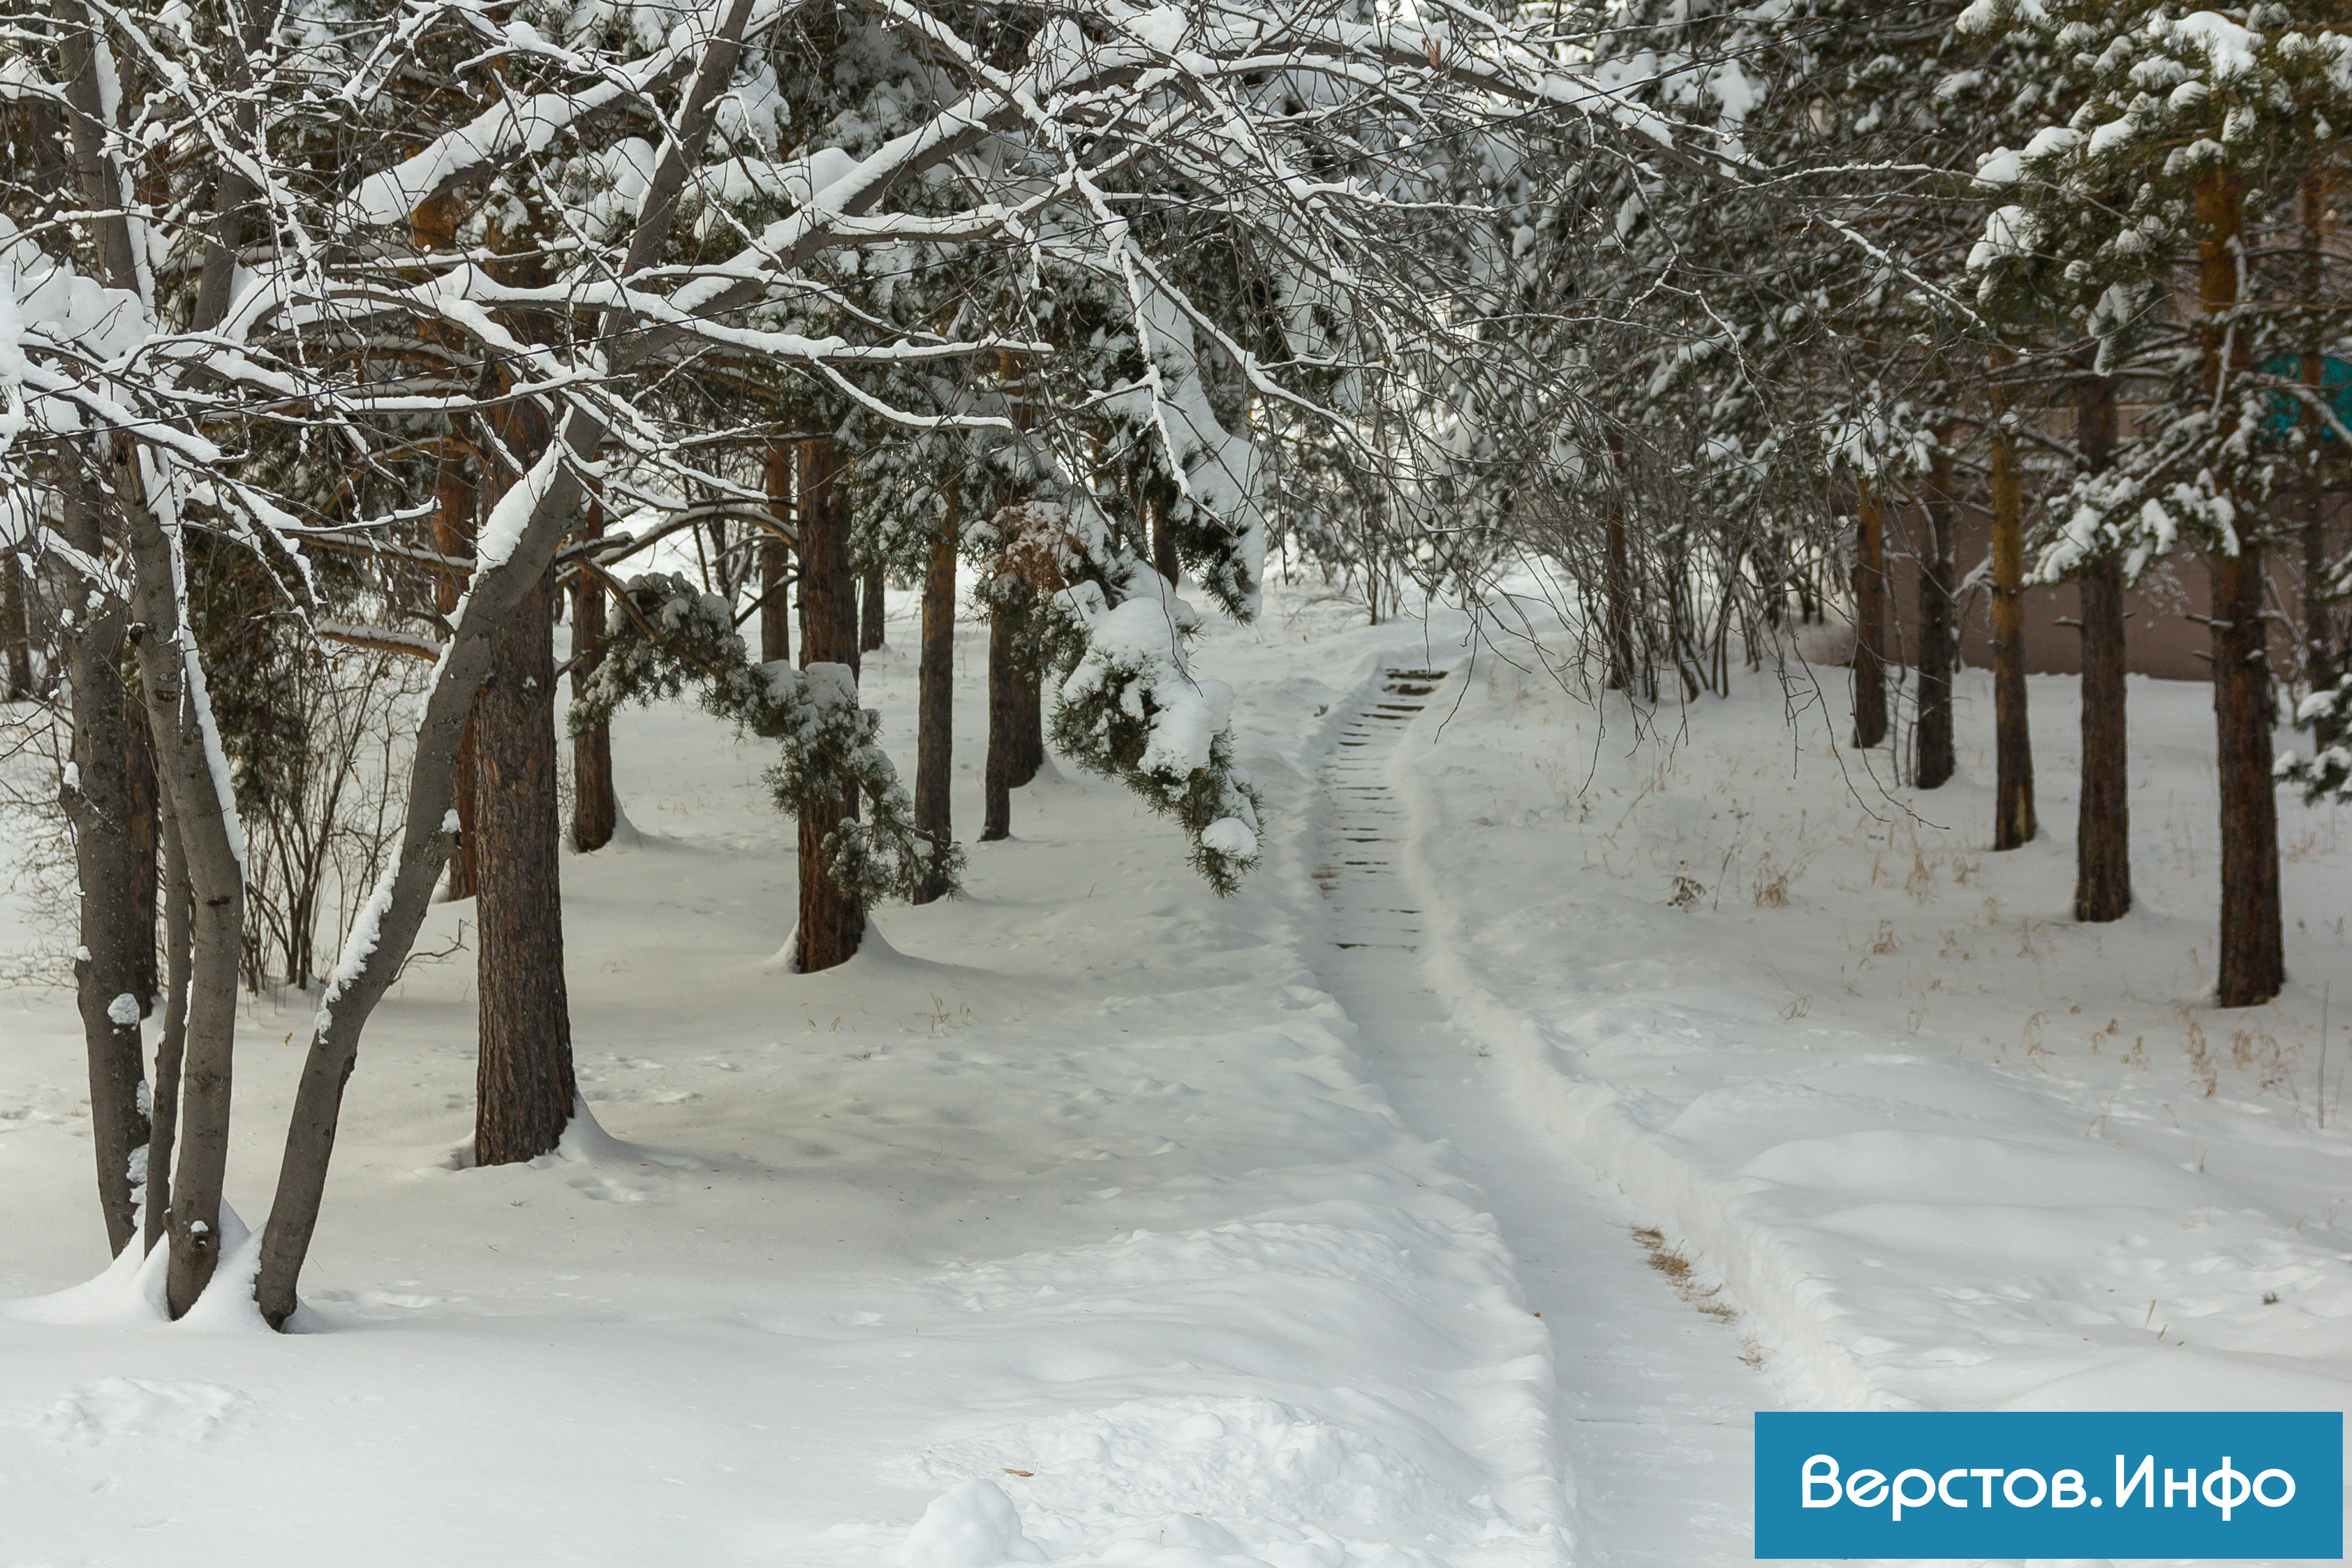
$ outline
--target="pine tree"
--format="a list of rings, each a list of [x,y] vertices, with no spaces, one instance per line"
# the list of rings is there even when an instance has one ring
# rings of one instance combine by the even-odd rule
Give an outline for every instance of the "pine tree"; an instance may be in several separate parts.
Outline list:
[[[2164,382],[2145,434],[2077,483],[2066,517],[2042,551],[2039,574],[2055,579],[2109,552],[2120,554],[2126,581],[2185,542],[2203,547],[2210,580],[2221,862],[2218,1001],[2233,1008],[2268,1001],[2284,982],[2271,741],[2273,683],[2263,616],[2264,563],[2276,531],[2263,507],[2294,466],[2284,444],[2263,439],[2273,393],[2299,386],[2299,377],[2266,371],[2309,317],[2267,308],[2270,297],[2294,288],[2252,242],[2276,206],[2291,199],[2311,153],[2352,114],[2352,36],[2275,5],[2248,6],[2240,19],[2208,11],[2176,18],[2164,6],[1979,1],[1967,20],[1972,32],[2037,35],[2064,67],[2071,112],[1979,173],[2015,187],[2013,203],[1994,215],[1972,261],[1992,289],[2053,276],[2088,312],[2101,351],[2095,373],[2113,371],[2135,339],[2149,342]],[[2163,302],[2185,286],[2197,310],[2176,328],[2160,319]]]

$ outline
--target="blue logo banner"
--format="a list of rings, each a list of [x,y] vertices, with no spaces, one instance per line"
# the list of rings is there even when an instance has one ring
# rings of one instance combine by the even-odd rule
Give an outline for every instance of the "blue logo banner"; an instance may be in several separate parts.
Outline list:
[[[2130,1413],[1759,1414],[1755,1426],[1755,1553],[1758,1558],[2284,1558],[2339,1559],[2343,1554],[2343,1417],[2337,1413]]]

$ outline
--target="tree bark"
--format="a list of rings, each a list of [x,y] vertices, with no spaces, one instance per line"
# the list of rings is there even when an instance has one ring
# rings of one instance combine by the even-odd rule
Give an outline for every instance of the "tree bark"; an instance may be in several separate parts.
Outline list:
[[[212,233],[208,236],[191,324],[199,331],[211,331],[222,322],[229,307],[238,256],[249,228],[249,218],[261,194],[249,176],[244,160],[224,160],[214,195],[215,214]],[[256,0],[236,9],[238,26],[230,36],[234,47],[228,80],[239,93],[234,114],[240,142],[249,145],[260,125],[261,98],[252,90],[251,58],[273,31],[281,7],[278,0]]]
[[[618,813],[614,784],[610,726],[601,722],[572,736],[574,790],[572,837],[576,852],[592,853],[610,843],[616,828]],[[606,592],[603,579],[583,571],[574,577],[572,589],[573,650],[570,679],[575,699],[602,662],[607,615]]]
[[[166,811],[163,836],[163,921],[165,936],[165,997],[163,1020],[156,1052],[156,1073],[152,1096],[153,1112],[148,1149],[144,1247],[151,1251],[167,1235],[171,1200],[171,1179],[187,1024],[192,952],[192,891],[186,858],[180,848],[178,830]]]
[[[787,661],[792,658],[790,548],[782,540],[770,534],[762,540],[761,550],[761,596],[760,608],[761,657],[763,662]],[[778,527],[789,531],[794,526],[792,447],[779,442],[767,448],[764,474],[769,510]]]
[[[181,1104],[182,1147],[173,1178],[165,1300],[173,1317],[184,1313],[209,1282],[217,1258],[221,1184],[226,1166],[244,894],[242,857],[234,807],[205,713],[200,661],[180,614],[184,588],[173,538],[150,504],[152,470],[127,437],[118,435],[103,449],[108,488],[131,564],[133,624],[124,633],[135,652],[155,747],[161,794],[176,824],[190,870],[193,906],[187,1043]],[[136,293],[152,308],[128,214],[133,192],[130,170],[118,160],[111,106],[101,82],[95,29],[79,4],[59,0],[60,55],[66,76],[75,174],[81,201],[96,215],[94,248],[107,283]]]
[[[1605,610],[1607,625],[1608,689],[1633,694],[1636,669],[1633,584],[1624,514],[1625,500],[1622,482],[1610,491],[1606,537]],[[1610,444],[1612,457],[1622,460],[1621,442],[1612,435]]]
[[[1042,671],[1034,658],[1016,657],[1026,649],[1017,647],[1012,693],[1012,721],[1009,735],[1007,784],[1013,788],[1025,787],[1041,772],[1046,756],[1043,731]]]
[[[2074,911],[2078,921],[2103,922],[2120,919],[2132,906],[2129,845],[2124,583],[2120,558],[2111,552],[2099,557],[2077,579],[2082,626],[2081,748]],[[2089,472],[2103,472],[2111,465],[2116,439],[2115,385],[2111,378],[2089,373],[2077,381],[2077,447]]]
[[[2239,535],[2234,552],[2209,552],[2221,848],[2217,1001],[2224,1007],[2256,1005],[2276,995],[2284,979],[2271,727],[2273,720],[2264,611],[2264,553],[2257,540]],[[2249,362],[2248,334],[2224,324],[2237,301],[2244,193],[2236,178],[2225,172],[2208,176],[2198,185],[2202,367],[2206,396],[2218,406]],[[2257,509],[2241,504],[2238,514],[2258,528]]]
[[[854,679],[858,669],[859,638],[855,584],[849,563],[846,486],[837,445],[827,437],[800,443],[800,555],[803,622],[803,666],[835,662],[847,667]],[[813,802],[803,809],[798,834],[799,915],[798,969],[807,974],[843,963],[856,953],[863,935],[864,911],[856,900],[839,889],[825,863],[824,841],[836,827],[856,816],[854,797],[838,802]]]
[[[72,707],[71,770],[60,795],[69,822],[79,888],[76,991],[84,1030],[100,1203],[110,1248],[119,1254],[136,1233],[133,1162],[150,1130],[137,1102],[144,1076],[138,988],[138,909],[122,657],[130,610],[121,600],[78,583],[68,592],[86,607],[63,627],[63,648]],[[104,554],[100,527],[71,458],[58,465],[64,533],[68,543],[94,561]]]
[[[992,616],[988,661],[989,739],[984,773],[984,822],[981,838],[985,843],[1010,838],[1010,794],[1017,745],[1014,736],[1020,722],[1018,636],[1007,613],[1000,609]]]
[[[861,652],[877,650],[885,647],[887,624],[884,573],[879,565],[868,568],[863,575],[860,595],[860,631],[859,645]]]
[[[467,466],[470,459],[452,433],[439,458],[436,473],[434,533],[436,552],[459,560],[471,555],[478,490]],[[476,813],[476,747],[473,724],[469,717],[457,753],[455,805],[458,819],[458,835],[447,872],[447,894],[452,902],[474,898],[478,885],[474,817]],[[446,572],[436,577],[436,608],[444,617],[455,613],[464,584]]]
[[[2088,923],[2119,920],[2133,905],[2129,855],[2124,594],[2121,561],[2111,553],[2103,555],[2078,577],[2083,641],[2081,691],[2082,758],[2078,811],[2075,919]]]
[[[5,700],[26,700],[34,695],[28,596],[22,563],[16,557],[0,557],[0,644],[5,644]]]
[[[1939,788],[1955,774],[1952,694],[1954,651],[1953,613],[1956,591],[1955,541],[1956,510],[1952,458],[1948,442],[1939,442],[1930,465],[1926,500],[1927,548],[1921,555],[1918,591],[1919,647],[1917,715],[1915,730],[1915,784],[1923,789]]]
[[[2331,437],[2317,410],[2306,405],[2301,418],[2311,450],[2301,487],[2304,632],[2303,664],[2305,687],[2317,690],[2336,679],[2336,653],[2332,608],[2325,590],[2329,567],[2325,533],[2325,491],[2322,457]],[[2325,360],[2321,337],[2325,258],[2329,226],[2326,165],[2315,160],[2298,193],[2306,250],[2302,294],[2306,311],[2305,343],[2300,359],[2300,379],[2311,395],[2319,398],[2325,392]]]
[[[476,1161],[481,1166],[527,1161],[555,1150],[577,1100],[565,985],[552,644],[555,579],[551,566],[523,595],[503,631],[473,710],[478,1026]],[[536,463],[550,433],[534,404],[517,401],[497,414],[496,446],[521,465]],[[483,500],[491,505],[523,476],[506,471]]]
[[[1853,745],[1862,750],[1884,743],[1888,731],[1885,662],[1884,517],[1875,488],[1866,481],[1858,488],[1856,549],[1853,583],[1855,609],[1855,644],[1853,658]]]
[[[111,486],[121,506],[134,571],[137,655],[162,792],[188,868],[191,904],[190,973],[168,1231],[167,1309],[174,1320],[187,1312],[209,1284],[219,1258],[222,1192],[228,1152],[245,889],[240,832],[226,777],[215,768],[191,630],[179,619],[179,584],[171,540],[147,503],[144,469],[126,445],[118,448]]]
[[[952,688],[957,576],[958,521],[951,508],[933,542],[923,587],[919,677],[918,757],[914,790],[915,828],[928,837],[936,856],[943,856],[953,844],[950,799],[952,745]],[[935,858],[933,869],[914,900],[918,905],[934,901],[947,893],[947,884]]]
[[[1996,790],[1993,850],[2005,852],[2030,843],[2037,832],[2023,647],[2023,540],[2021,489],[2014,442],[2002,423],[2010,402],[2005,387],[1996,379],[1994,385],[1995,419],[1990,431],[1990,466],[1992,601],[1996,759]],[[2014,360],[2006,349],[1995,351],[1992,368],[1999,374]]]
[[[849,562],[848,542],[851,523],[847,479],[839,446],[828,437],[797,442],[801,573],[802,667],[820,661],[846,664],[854,677],[860,674],[860,632],[856,579]]]
[[[1150,516],[1150,533],[1155,569],[1169,584],[1173,585],[1179,581],[1181,565],[1169,514],[1170,501],[1165,495],[1155,494],[1147,501]]]
[[[134,693],[126,693],[124,721],[131,851],[131,948],[135,992],[142,1019],[151,1015],[159,992],[157,931],[161,844],[160,786],[155,769],[154,747],[142,704]]]
[[[553,729],[552,582],[543,578],[509,624],[489,676],[476,700],[478,960],[478,1047],[476,1160],[481,1166],[526,1161],[554,1151],[571,1120],[577,1097],[569,1026],[561,897],[555,741]]]
[[[2277,995],[2284,978],[2271,728],[2273,718],[2263,605],[2264,584],[2262,551],[2243,544],[2234,556],[2216,551],[2210,555],[2221,834],[2220,945],[2217,1000],[2224,1007],[2255,1006]]]
[[[583,473],[562,455],[601,453],[610,427],[586,399],[567,405],[561,437],[541,458],[530,480],[536,495],[507,557],[480,570],[451,631],[415,732],[398,856],[379,897],[364,908],[314,1014],[254,1284],[254,1298],[266,1321],[281,1328],[298,1307],[297,1287],[320,1211],[345,1090],[366,1023],[411,951],[453,843],[449,822],[459,738],[478,685],[487,677],[505,622],[550,570],[575,510],[587,497]],[[730,0],[692,74],[675,127],[654,166],[621,275],[632,275],[648,264],[668,236],[678,201],[700,159],[720,93],[730,79],[753,0]],[[611,364],[624,371],[665,342],[656,331],[612,348]],[[614,334],[630,316],[616,309],[600,317],[599,331]]]

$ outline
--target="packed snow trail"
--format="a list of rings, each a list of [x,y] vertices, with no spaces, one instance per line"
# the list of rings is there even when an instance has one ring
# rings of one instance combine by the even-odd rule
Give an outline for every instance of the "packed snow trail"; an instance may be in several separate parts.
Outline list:
[[[1630,1205],[1507,1104],[1502,1079],[1479,1046],[1453,1025],[1421,968],[1422,915],[1400,872],[1405,819],[1388,773],[1399,740],[1421,716],[1444,671],[1383,670],[1341,730],[1324,773],[1326,856],[1316,875],[1328,900],[1330,943],[1324,980],[1359,1027],[1363,1067],[1416,1132],[1451,1142],[1485,1194],[1518,1262],[1522,1288],[1550,1330],[1558,1380],[1556,1420],[1573,1490],[1579,1563],[1594,1566],[1749,1563],[1752,1412],[1780,1404],[1765,1378],[1742,1360],[1744,1342],[1706,1285],[1661,1244],[1645,1247]]]

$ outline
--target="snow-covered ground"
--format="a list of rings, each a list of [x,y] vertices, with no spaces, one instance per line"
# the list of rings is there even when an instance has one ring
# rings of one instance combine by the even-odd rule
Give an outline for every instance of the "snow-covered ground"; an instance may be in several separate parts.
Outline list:
[[[642,844],[564,862],[569,974],[583,1089],[606,1134],[540,1168],[457,1169],[471,1126],[472,1008],[467,957],[413,967],[366,1041],[305,1294],[326,1332],[290,1336],[85,1321],[86,1304],[20,1303],[0,1323],[0,1562],[295,1561],[402,1564],[474,1558],[592,1563],[876,1563],[959,1568],[1038,1558],[1195,1564],[1207,1556],[1292,1567],[1557,1562],[1567,1516],[1549,1426],[1549,1345],[1475,1189],[1361,1078],[1349,1023],[1319,984],[1312,773],[1330,726],[1382,648],[1420,642],[1418,626],[1340,634],[1313,613],[1220,636],[1212,658],[1248,682],[1244,755],[1280,808],[1271,854],[1240,897],[1221,903],[1184,864],[1181,837],[1113,784],[1050,778],[1016,795],[1015,842],[971,847],[971,896],[920,910],[892,907],[855,963],[806,978],[774,964],[793,921],[792,836],[759,782],[766,758],[687,710],[628,717],[614,736],[623,799]],[[62,992],[0,993],[0,1187],[7,1195],[0,1297],[38,1297],[100,1270],[77,1026]],[[256,1007],[244,1032],[230,1197],[249,1217],[265,1209],[306,1006]],[[957,821],[978,826],[985,636],[962,643]],[[912,655],[869,655],[866,688],[911,757]],[[442,906],[420,947],[445,946],[468,910]]]
[[[2227,1013],[2210,1005],[2217,868],[2210,688],[2136,679],[2130,682],[2136,910],[2104,928],[2071,921],[2077,710],[2071,679],[2031,683],[2042,836],[2021,851],[1989,854],[1990,687],[1980,674],[1960,685],[1961,777],[1937,793],[1890,787],[1888,753],[1842,750],[1843,671],[1746,680],[1735,699],[1664,710],[1641,745],[1621,702],[1594,711],[1522,659],[1485,658],[1432,694],[1444,722],[1416,724],[1397,756],[1408,881],[1431,922],[1426,955],[1458,1016],[1495,1055],[1508,1091],[1727,1286],[1774,1380],[1796,1404],[1828,1408],[2344,1409],[2352,1405],[2352,1145],[2338,1120],[2341,1075],[2352,1068],[2334,982],[2352,996],[2345,889],[2352,858],[2338,815],[2281,798],[2290,988],[2271,1006]]]
[[[1750,1412],[1794,1405],[2344,1406],[2352,1362],[2342,1135],[2316,1097],[2323,1006],[2352,1014],[2341,889],[2352,858],[2330,816],[2285,808],[2291,992],[2242,1016],[2209,1008],[2214,834],[2206,689],[2133,683],[2137,912],[2104,930],[2070,924],[2072,683],[2033,683],[2045,837],[2022,852],[1986,855],[1988,692],[1963,685],[1963,778],[1933,796],[1886,789],[1773,679],[1664,716],[1670,747],[1487,652],[1468,662],[1459,617],[1381,627],[1292,594],[1254,628],[1214,628],[1199,662],[1239,689],[1244,757],[1273,806],[1267,861],[1222,903],[1185,867],[1180,836],[1110,783],[1052,775],[1015,796],[1013,842],[973,846],[968,898],[888,910],[852,965],[803,978],[774,963],[792,925],[792,837],[758,781],[766,759],[683,710],[624,717],[614,752],[636,844],[564,862],[569,978],[583,1089],[604,1131],[536,1168],[461,1169],[472,1091],[470,954],[413,965],[365,1043],[305,1294],[321,1332],[111,1323],[41,1299],[102,1268],[71,1000],[33,985],[1,990],[0,1464],[0,1562],[758,1563],[1331,1568],[1746,1561]],[[231,1200],[265,1208],[305,1004],[256,1006],[243,1036]],[[957,823],[977,828],[984,638],[961,642]],[[870,655],[865,688],[911,763],[912,652]],[[469,911],[442,906],[421,947],[445,946]],[[21,910],[0,909],[0,945],[32,943]]]

